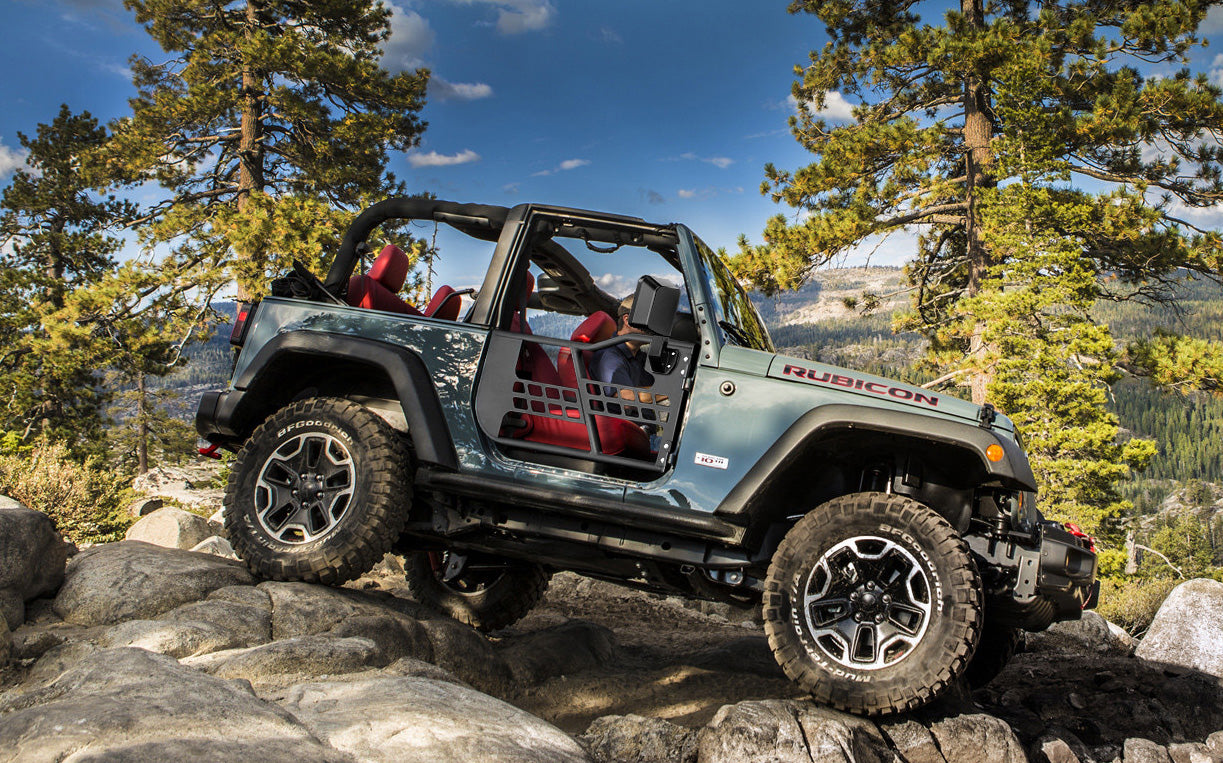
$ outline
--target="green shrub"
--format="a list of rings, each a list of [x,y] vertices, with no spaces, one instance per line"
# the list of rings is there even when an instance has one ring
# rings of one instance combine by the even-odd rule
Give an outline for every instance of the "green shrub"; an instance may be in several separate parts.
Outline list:
[[[1171,591],[1182,580],[1157,579],[1151,580],[1134,577],[1119,578],[1102,578],[1101,583],[1100,599],[1097,609],[1098,613],[1110,621],[1122,627],[1132,635],[1139,636],[1147,630],[1160,606]]]
[[[1097,573],[1099,577],[1115,577],[1123,575],[1127,560],[1127,556],[1125,551],[1117,549],[1103,549],[1098,552],[1097,559]]]
[[[133,498],[126,476],[116,472],[94,456],[81,461],[73,459],[63,444],[42,442],[35,445],[28,454],[0,454],[0,493],[10,496],[30,508],[44,513],[51,517],[60,533],[75,543],[120,540],[134,519],[124,514],[124,507]]]

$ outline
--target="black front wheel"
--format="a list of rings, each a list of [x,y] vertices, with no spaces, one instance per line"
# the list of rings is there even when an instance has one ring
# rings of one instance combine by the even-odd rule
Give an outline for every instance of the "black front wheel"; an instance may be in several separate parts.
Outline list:
[[[803,516],[786,535],[770,563],[763,605],[765,627],[773,653],[786,674],[821,702],[849,712],[872,715],[902,712],[927,704],[954,683],[963,672],[981,636],[981,595],[979,578],[967,546],[944,519],[927,507],[905,496],[861,492],[833,499]]]
[[[390,548],[401,531],[410,508],[412,492],[412,458],[403,439],[377,415],[351,401],[338,398],[315,398],[296,402],[278,411],[252,433],[232,467],[224,504],[225,527],[235,550],[255,574],[270,579],[335,584],[356,578],[374,566]]]
[[[409,590],[418,601],[442,612],[459,621],[486,632],[507,627],[525,616],[542,598],[551,576],[542,566],[485,556],[472,556],[451,552],[416,552],[406,559],[405,568]]]

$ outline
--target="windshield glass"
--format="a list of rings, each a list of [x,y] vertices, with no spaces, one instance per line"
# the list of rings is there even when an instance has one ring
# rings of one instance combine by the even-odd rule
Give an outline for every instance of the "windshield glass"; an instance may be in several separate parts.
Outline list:
[[[775,352],[771,339],[758,312],[746,293],[721,260],[704,242],[694,236],[698,251],[703,261],[709,287],[715,298],[714,306],[718,325],[726,342],[736,345],[769,352]]]

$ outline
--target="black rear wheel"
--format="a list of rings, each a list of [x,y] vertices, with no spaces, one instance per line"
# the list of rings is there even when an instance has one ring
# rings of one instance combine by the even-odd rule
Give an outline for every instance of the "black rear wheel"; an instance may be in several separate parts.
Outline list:
[[[964,678],[970,689],[975,690],[989,685],[1007,665],[1017,652],[1022,641],[1022,631],[1014,625],[992,618],[987,615],[984,624],[980,641],[964,673]]]
[[[348,400],[337,398],[313,398],[293,403],[277,412],[254,431],[234,462],[227,487],[224,507],[225,527],[235,550],[255,574],[269,579],[334,584],[354,579],[370,569],[383,557],[400,534],[411,505],[412,458],[402,438],[374,413]]]
[[[981,625],[981,593],[978,575],[966,545],[942,517],[918,502],[900,495],[862,493],[838,497],[812,510],[790,530],[775,553],[767,576],[763,607],[765,626],[774,655],[787,675],[819,701],[847,711],[869,715],[902,712],[924,705],[942,693],[962,674],[979,638]]]
[[[525,616],[542,599],[551,575],[539,565],[515,562],[494,557],[465,555],[452,552],[416,552],[407,558],[405,568],[409,590],[418,601],[442,612],[459,621],[486,632],[507,627]]]

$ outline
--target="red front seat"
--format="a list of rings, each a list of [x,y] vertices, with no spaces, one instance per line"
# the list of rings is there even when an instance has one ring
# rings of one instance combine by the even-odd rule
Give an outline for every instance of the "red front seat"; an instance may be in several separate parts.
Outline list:
[[[368,274],[350,277],[346,298],[349,305],[356,307],[420,316],[421,312],[401,299],[397,294],[404,284],[410,265],[407,255],[398,247],[389,243],[381,251],[371,266]]]
[[[617,455],[652,459],[648,437],[639,426],[628,420],[604,416],[594,416],[601,452],[607,455]],[[582,422],[536,416],[524,415],[523,419],[528,425],[519,436],[526,440],[589,452],[590,448],[587,429]],[[554,371],[545,354],[546,369],[539,363],[535,367],[542,378],[532,375],[535,381],[577,389],[576,375],[569,348],[562,348],[558,354],[558,368]],[[615,332],[615,322],[604,312],[598,311],[583,322],[571,335],[572,342],[593,343],[610,338]],[[577,411],[559,402],[548,405],[553,413]],[[587,369],[591,353],[582,351],[583,368]],[[577,398],[571,394],[563,396],[575,403]],[[553,399],[559,397],[548,394]]]

